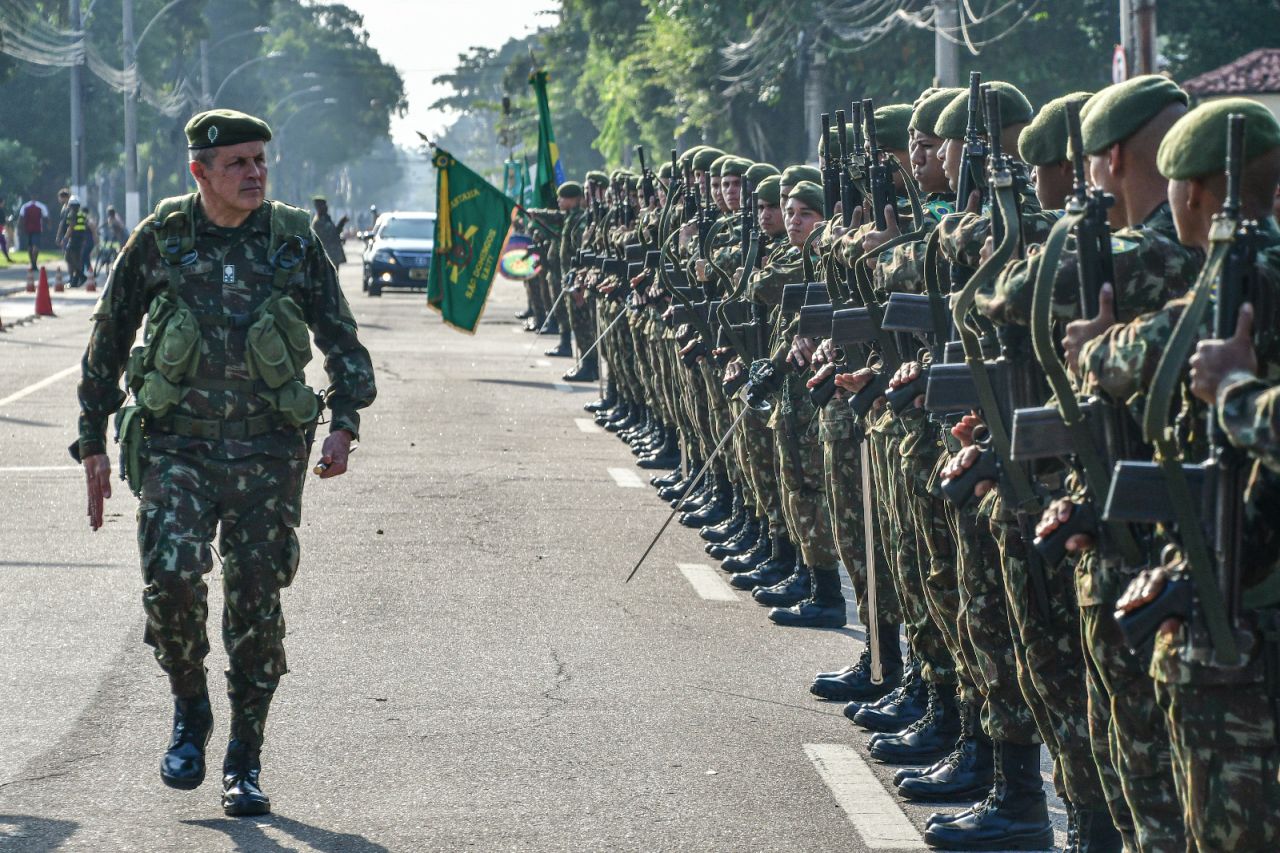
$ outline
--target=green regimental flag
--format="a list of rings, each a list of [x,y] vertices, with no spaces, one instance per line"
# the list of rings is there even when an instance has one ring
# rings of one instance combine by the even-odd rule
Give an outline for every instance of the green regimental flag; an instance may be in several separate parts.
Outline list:
[[[498,264],[500,251],[505,244],[511,227],[515,203],[505,195],[444,150],[437,147],[433,159],[437,172],[438,195],[433,257],[428,286],[428,305],[441,312],[445,324],[472,334],[481,318]]]
[[[566,180],[552,129],[550,111],[546,88],[547,72],[538,70],[529,75],[529,83],[534,89],[538,105],[539,122],[538,129],[538,148],[534,199],[540,207],[554,209],[557,205],[557,188]]]

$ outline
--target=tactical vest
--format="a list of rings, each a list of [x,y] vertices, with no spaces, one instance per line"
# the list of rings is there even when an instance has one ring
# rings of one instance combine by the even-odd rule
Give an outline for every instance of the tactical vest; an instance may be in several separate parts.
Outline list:
[[[88,231],[88,224],[87,215],[82,210],[80,211],[68,214],[67,227],[67,231],[69,235],[74,232],[83,233]]]
[[[130,359],[128,383],[146,412],[148,426],[161,432],[211,440],[252,438],[286,426],[307,427],[318,419],[320,405],[317,395],[304,384],[304,369],[312,355],[309,329],[301,308],[288,291],[288,276],[304,261],[310,226],[307,212],[271,200],[269,255],[273,273],[271,295],[248,317],[196,311],[183,296],[184,269],[196,264],[194,207],[196,194],[161,200],[148,227],[155,240],[168,276],[168,287],[156,296],[149,307],[147,345],[136,349]],[[225,391],[257,395],[274,410],[266,415],[235,421],[171,416],[186,390]],[[251,379],[210,379],[196,375],[201,353],[202,330],[217,327],[245,330],[245,359]]]

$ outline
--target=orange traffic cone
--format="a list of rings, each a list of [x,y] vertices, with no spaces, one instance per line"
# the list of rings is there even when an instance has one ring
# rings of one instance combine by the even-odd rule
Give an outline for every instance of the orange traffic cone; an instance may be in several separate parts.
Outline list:
[[[55,316],[53,311],[49,288],[47,272],[45,268],[41,266],[40,271],[39,284],[35,302],[35,310],[37,316]]]
[[[26,288],[26,292],[31,293],[35,292],[35,269],[28,269],[27,273]]]
[[[55,274],[55,279],[54,292],[62,293],[65,290],[64,285],[63,273],[61,267],[57,267]]]
[[[85,288],[86,292],[94,292],[97,290],[96,283],[96,275],[91,267],[85,284]]]

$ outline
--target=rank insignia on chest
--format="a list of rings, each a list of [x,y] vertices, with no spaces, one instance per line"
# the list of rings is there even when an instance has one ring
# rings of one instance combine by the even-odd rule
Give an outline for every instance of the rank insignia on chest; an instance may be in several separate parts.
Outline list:
[[[233,284],[236,280],[236,270],[235,265],[229,264],[223,266],[222,277],[222,282],[225,284]]]

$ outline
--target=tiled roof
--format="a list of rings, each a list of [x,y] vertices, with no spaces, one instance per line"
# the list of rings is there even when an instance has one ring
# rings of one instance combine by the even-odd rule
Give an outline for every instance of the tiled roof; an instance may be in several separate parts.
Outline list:
[[[1280,49],[1262,48],[1253,51],[1228,64],[1188,80],[1182,85],[1189,93],[1200,95],[1254,94],[1280,92]]]

